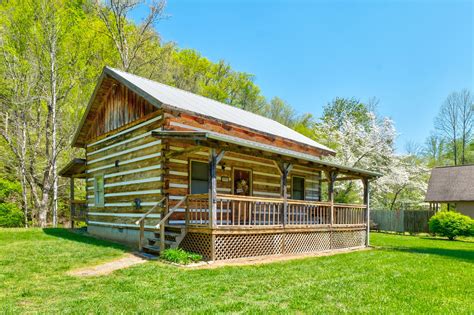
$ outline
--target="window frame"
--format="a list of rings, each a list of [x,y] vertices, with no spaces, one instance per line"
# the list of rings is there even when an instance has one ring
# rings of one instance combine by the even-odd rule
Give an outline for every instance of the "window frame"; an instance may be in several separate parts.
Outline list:
[[[189,172],[188,179],[189,183],[188,194],[192,194],[192,180],[193,182],[192,175],[192,163],[196,162],[197,163],[207,164],[207,165],[209,169],[209,162],[207,161],[196,159],[189,159]],[[209,181],[210,183],[209,177],[209,173],[207,177],[208,186],[209,188]],[[209,191],[205,192],[208,193],[208,192]]]
[[[97,207],[104,207],[105,203],[105,181],[104,174],[98,174],[94,175],[94,206]],[[102,187],[99,187],[99,181],[103,182],[102,183]]]

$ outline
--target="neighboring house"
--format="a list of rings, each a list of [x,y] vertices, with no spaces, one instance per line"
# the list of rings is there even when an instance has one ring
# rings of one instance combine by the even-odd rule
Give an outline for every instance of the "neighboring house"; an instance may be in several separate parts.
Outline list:
[[[75,159],[60,172],[61,176],[86,178],[87,208],[82,207],[78,215],[79,201],[71,202],[72,219],[82,219],[86,210],[88,232],[106,238],[143,246],[144,236],[148,238],[144,251],[156,252],[165,247],[178,247],[202,254],[205,258],[214,260],[277,254],[311,252],[368,245],[368,192],[369,180],[377,177],[379,173],[341,166],[319,159],[324,156],[335,155],[334,151],[273,120],[194,94],[127,73],[105,67],[73,141],[73,146],[85,149],[86,159]],[[364,204],[351,205],[333,203],[333,186],[335,180],[361,180],[364,184]],[[328,201],[321,201],[321,188],[323,182],[328,188]]]
[[[455,204],[456,211],[474,218],[474,165],[463,165],[461,166],[456,166],[438,167],[432,169],[425,201],[430,203],[430,206],[435,209],[439,209],[439,203]]]

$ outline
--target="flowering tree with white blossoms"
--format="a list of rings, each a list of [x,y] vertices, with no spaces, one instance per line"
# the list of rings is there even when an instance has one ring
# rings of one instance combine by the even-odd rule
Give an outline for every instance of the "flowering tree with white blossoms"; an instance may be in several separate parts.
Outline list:
[[[394,144],[397,134],[392,120],[388,118],[378,118],[375,113],[367,109],[362,115],[366,117],[361,120],[361,114],[342,113],[343,120],[339,115],[338,119],[324,118],[319,131],[328,146],[336,150],[337,155],[328,159],[334,162],[347,166],[372,170],[384,174],[371,185],[371,193],[374,206],[393,209],[402,196],[408,196],[411,202],[420,202],[426,188],[426,178],[427,170],[415,156],[400,156],[395,154]],[[362,185],[361,181],[336,182],[336,200],[343,202],[356,202],[361,200]]]

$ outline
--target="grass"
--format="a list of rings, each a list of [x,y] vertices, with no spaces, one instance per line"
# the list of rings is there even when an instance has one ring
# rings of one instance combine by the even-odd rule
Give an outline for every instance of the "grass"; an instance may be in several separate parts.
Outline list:
[[[194,270],[178,268],[157,262],[151,262],[115,272],[107,276],[87,278],[77,278],[64,274],[68,270],[95,264],[121,256],[126,250],[119,246],[78,235],[59,229],[0,229],[0,312],[123,313],[213,313],[217,312],[274,313],[452,313],[472,314],[474,310],[474,244],[473,240],[461,241],[450,241],[420,237],[377,234],[372,235],[372,243],[378,249],[323,257],[281,262],[266,265]]]

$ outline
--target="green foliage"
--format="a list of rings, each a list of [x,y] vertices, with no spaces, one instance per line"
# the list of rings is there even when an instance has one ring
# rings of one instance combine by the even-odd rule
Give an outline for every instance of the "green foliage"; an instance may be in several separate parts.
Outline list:
[[[450,211],[443,211],[438,213],[431,218],[429,222],[429,227],[431,232],[437,235],[443,236],[449,238],[447,239],[453,240],[459,236],[474,236],[474,220],[469,217],[456,212]]]
[[[0,203],[6,202],[6,201],[16,197],[21,191],[21,186],[18,182],[10,181],[9,180],[0,178]]]
[[[184,264],[184,265],[202,260],[202,256],[198,254],[188,252],[180,248],[176,249],[165,249],[161,255],[161,259],[162,258],[168,261],[180,264]]]
[[[0,227],[22,227],[24,224],[24,216],[20,208],[14,203],[0,203]]]
[[[21,187],[19,183],[11,181],[4,179],[0,179],[0,227],[19,227],[23,226],[24,222],[24,216],[21,210],[17,204],[20,202],[15,202],[18,198],[18,196],[21,190]]]

